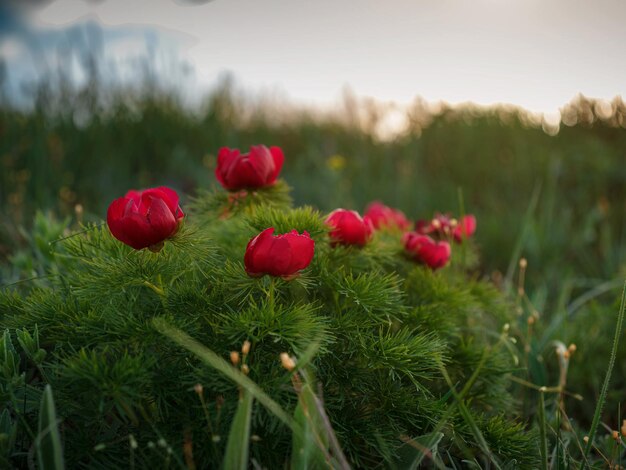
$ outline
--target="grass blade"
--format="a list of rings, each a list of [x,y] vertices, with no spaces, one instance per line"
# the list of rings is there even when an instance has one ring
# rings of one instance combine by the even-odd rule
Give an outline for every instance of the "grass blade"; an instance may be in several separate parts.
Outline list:
[[[59,432],[55,407],[52,392],[50,385],[46,385],[43,393],[40,410],[38,435],[35,442],[37,453],[38,465],[41,470],[61,470],[65,469],[60,434]]]
[[[314,394],[309,384],[305,382],[298,393],[298,404],[294,413],[294,419],[302,427],[302,433],[293,433],[293,441],[291,461],[291,470],[306,470],[316,468],[322,468],[328,466],[329,457],[328,452],[328,439],[325,432],[323,420],[317,411]]]
[[[248,461],[250,437],[251,418],[253,399],[252,394],[245,390],[242,390],[237,410],[233,420],[229,434],[223,465],[224,470],[244,470],[248,468]]]
[[[586,445],[584,449],[583,457],[586,458],[592,448],[595,435],[598,426],[605,401],[618,349],[626,305],[626,283],[625,281],[622,293],[620,310],[619,311],[615,330],[615,334],[607,371],[594,414]],[[584,468],[588,467],[590,463],[586,462]]]

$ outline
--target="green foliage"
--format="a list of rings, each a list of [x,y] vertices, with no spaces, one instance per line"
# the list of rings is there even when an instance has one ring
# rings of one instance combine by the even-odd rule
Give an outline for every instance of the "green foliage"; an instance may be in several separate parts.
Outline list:
[[[198,197],[192,200],[190,207],[191,213],[198,218],[197,223],[201,225],[213,223],[217,219],[224,219],[243,214],[253,214],[257,212],[257,208],[265,206],[272,208],[281,209],[289,208],[292,203],[289,186],[283,181],[279,180],[273,186],[251,190],[243,190],[236,192],[229,192],[221,190],[207,191],[200,191]]]
[[[279,209],[269,208],[266,210],[259,210],[249,221],[250,225],[259,232],[269,227],[274,227],[277,233],[286,233],[296,229],[299,233],[306,231],[315,239],[328,230],[323,221],[318,211],[309,206],[305,206],[287,211]]]
[[[11,454],[14,447],[17,431],[17,424],[13,422],[8,408],[5,408],[0,415],[0,464],[6,468],[10,467]]]
[[[0,291],[0,303],[3,307],[5,380],[12,380],[13,393],[3,397],[17,414],[19,397],[32,395],[46,384],[52,384],[63,428],[66,461],[93,467],[162,465],[175,467],[181,463],[242,468],[248,458],[273,469],[291,460],[297,467],[314,468],[319,458],[344,469],[343,454],[357,468],[392,464],[405,436],[419,436],[442,431],[447,437],[437,445],[451,462],[463,456],[467,446],[479,447],[473,434],[462,430],[463,444],[448,433],[457,426],[466,429],[456,412],[440,368],[445,363],[455,383],[471,383],[465,392],[466,415],[478,425],[492,453],[478,453],[494,461],[518,454],[505,443],[524,443],[525,430],[513,425],[507,428],[505,414],[513,410],[507,391],[514,358],[500,345],[509,338],[499,332],[512,311],[499,292],[483,283],[468,279],[460,262],[436,274],[402,257],[399,233],[379,234],[364,250],[329,246],[322,214],[308,207],[278,209],[267,203],[222,219],[218,212],[206,212],[198,223],[189,215],[185,228],[158,253],[135,251],[116,241],[104,226],[90,225],[54,244],[51,269],[55,274],[45,285]],[[278,231],[307,230],[316,240],[316,258],[296,280],[248,277],[241,262],[249,238],[270,225]],[[253,347],[243,355],[242,373],[223,359],[246,341]],[[297,376],[288,374],[277,359],[284,351],[300,356]],[[11,336],[15,336],[29,362],[22,363]],[[196,207],[211,207],[215,202],[196,200]],[[442,418],[457,424],[437,429]],[[35,418],[33,409],[23,417],[25,424]],[[501,424],[484,425],[497,415]],[[304,445],[315,435],[316,448]],[[19,436],[28,431],[18,425]],[[17,464],[21,457],[8,457]]]

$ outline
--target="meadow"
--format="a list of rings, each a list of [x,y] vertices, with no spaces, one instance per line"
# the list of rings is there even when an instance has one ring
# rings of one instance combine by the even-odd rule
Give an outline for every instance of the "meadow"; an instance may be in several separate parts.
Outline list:
[[[310,386],[299,391],[301,403],[316,399],[315,374],[320,376],[339,446],[326,442],[332,465],[342,468],[341,447],[356,467],[404,466],[393,458],[392,440],[405,429],[423,429],[425,438],[408,446],[423,451],[410,462],[420,464],[446,434],[437,457],[426,459],[432,467],[474,466],[480,468],[573,468],[586,465],[603,469],[619,463],[624,452],[621,404],[626,390],[626,347],[612,342],[621,338],[620,294],[626,275],[626,105],[618,98],[609,105],[579,96],[564,107],[559,130],[514,107],[440,106],[436,111],[418,100],[409,112],[409,128],[398,136],[381,138],[379,128],[384,112],[370,101],[347,98],[340,111],[325,114],[291,107],[283,110],[240,94],[228,80],[191,111],[174,91],[148,84],[143,89],[109,89],[94,81],[78,90],[41,84],[34,89],[34,109],[26,111],[13,108],[4,101],[0,109],[0,239],[1,284],[0,325],[17,345],[17,332],[37,328],[48,355],[65,360],[65,334],[47,310],[60,301],[51,295],[61,289],[53,278],[63,272],[80,290],[71,294],[97,312],[113,278],[103,279],[78,262],[80,247],[71,233],[84,231],[96,248],[87,255],[115,260],[132,256],[113,245],[100,225],[112,200],[131,189],[166,185],[176,189],[202,229],[196,245],[221,243],[227,260],[236,260],[236,248],[269,223],[308,229],[321,244],[323,215],[338,207],[361,211],[374,199],[404,211],[411,220],[432,218],[435,212],[476,215],[478,227],[467,253],[439,277],[415,273],[406,261],[390,260],[390,240],[382,235],[370,252],[346,254],[362,286],[332,276],[333,256],[318,260],[310,286],[303,280],[300,288],[270,284],[248,285],[232,266],[221,267],[213,260],[187,275],[192,286],[205,268],[219,273],[211,282],[230,279],[255,301],[258,315],[269,315],[264,297],[276,287],[287,311],[306,297],[307,306],[327,305],[335,292],[351,292],[366,305],[366,292],[374,288],[372,309],[393,316],[393,336],[406,325],[446,338],[443,346],[417,335],[407,354],[433,359],[432,368],[410,369],[400,356],[384,366],[368,356],[367,365],[396,368],[416,383],[433,380],[432,392],[411,402],[405,384],[363,374],[364,387],[351,389],[329,356],[341,357],[340,343],[351,352],[345,360],[365,353],[348,345],[373,341],[369,336],[341,336],[359,323],[351,317],[316,324],[304,306],[288,312],[308,338],[298,338],[289,328],[274,335],[312,362],[299,378]],[[256,144],[281,146],[286,160],[280,177],[291,187],[295,210],[276,194],[267,194],[267,201],[282,211],[252,211],[248,222],[221,222],[214,209],[225,202],[213,193],[217,151],[224,146],[245,150]],[[103,361],[119,346],[110,335],[123,333],[91,316],[82,333],[91,339],[75,342],[85,356],[63,366],[37,363],[25,349],[20,360],[31,388],[22,399],[32,405],[21,419],[15,408],[1,420],[7,430],[20,419],[35,422],[45,382],[90,393],[83,367]],[[246,339],[244,325],[208,323],[231,332],[228,338],[203,336],[202,327],[172,316],[155,328],[202,354],[180,331],[186,330],[221,352]],[[178,297],[162,309],[209,308],[177,282],[170,270],[195,256],[177,246],[167,253],[170,266],[154,260],[131,262],[130,271],[162,270]],[[350,424],[338,387],[365,396],[388,393],[397,403],[364,403],[370,432],[379,419],[382,434],[368,435]],[[89,425],[100,430],[108,412],[120,414],[120,428],[148,418],[121,401],[89,418]],[[269,376],[260,380],[288,410],[296,406],[275,369],[264,369]],[[105,460],[91,460],[77,447],[94,445],[86,442],[67,444],[65,452],[105,468],[125,462],[127,447]],[[116,365],[138,373],[129,395],[145,393],[139,358],[124,354]],[[255,414],[254,424],[276,438],[278,452],[286,452],[286,439],[269,416]],[[408,289],[394,298],[397,280],[365,281],[364,265],[417,288],[416,299]],[[57,413],[68,421],[94,404],[84,403],[74,409],[61,387]],[[459,348],[459,355],[449,357],[452,382],[441,377],[434,358],[448,348]],[[236,310],[241,298],[225,286],[208,295]],[[28,460],[7,436],[6,461],[18,466]],[[396,409],[410,404],[428,409],[418,423]],[[138,308],[160,309],[159,303],[132,292]],[[153,348],[160,339],[130,320],[125,328],[146,334]],[[390,337],[378,343],[387,360],[397,353]],[[492,420],[506,414],[520,435],[503,436],[508,425]],[[208,459],[229,458],[229,449],[198,453]],[[217,391],[230,390],[224,382],[198,372]],[[371,410],[378,405],[398,419],[388,423]],[[448,420],[456,420],[461,443],[448,436]],[[382,316],[371,318],[371,331],[388,329]],[[233,404],[225,413],[237,424],[241,412]],[[321,434],[329,433],[323,413],[315,422]],[[170,465],[191,468],[183,452]],[[280,353],[274,346],[258,347],[260,356]],[[451,395],[458,400],[455,410],[441,405]],[[8,382],[3,384],[2,399],[11,404]],[[259,400],[240,376],[236,384]],[[259,460],[270,444],[251,451]],[[165,408],[166,398],[158,397],[151,406]],[[104,264],[101,270],[111,276],[122,275]],[[166,376],[160,386],[167,390],[175,379]],[[153,460],[137,454],[138,467]],[[528,451],[529,440],[546,446]],[[605,381],[608,366],[613,367],[610,384]],[[139,447],[153,442],[145,434]],[[118,311],[128,299],[116,299]],[[190,376],[184,382],[190,388],[196,379]],[[81,273],[93,283],[83,286]],[[524,461],[525,452],[538,456]]]

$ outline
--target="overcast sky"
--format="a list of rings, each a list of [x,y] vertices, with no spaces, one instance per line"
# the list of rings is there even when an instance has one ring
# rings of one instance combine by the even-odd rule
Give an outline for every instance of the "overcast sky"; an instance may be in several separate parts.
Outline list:
[[[609,99],[618,94],[626,97],[626,0],[466,0],[217,0],[193,6],[191,0],[106,0],[98,2],[79,0],[58,0],[31,11],[29,20],[44,30],[63,28],[88,19],[95,20],[116,31],[155,30],[176,44],[179,56],[194,66],[197,86],[209,87],[223,71],[232,71],[240,85],[249,90],[281,90],[295,102],[327,104],[337,100],[346,84],[358,95],[409,104],[418,94],[430,101],[442,99],[451,102],[472,101],[483,104],[502,102],[514,103],[535,111],[555,111],[577,93]],[[110,50],[122,55],[142,47],[132,34],[111,40]]]

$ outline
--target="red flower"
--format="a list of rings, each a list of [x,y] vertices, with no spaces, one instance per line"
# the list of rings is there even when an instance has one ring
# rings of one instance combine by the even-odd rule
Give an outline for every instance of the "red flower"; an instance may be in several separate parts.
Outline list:
[[[246,272],[253,277],[258,277],[267,274],[274,276],[280,276],[287,279],[294,277],[296,273],[309,265],[314,255],[314,241],[305,230],[301,235],[294,229],[290,233],[273,236],[274,228],[272,227],[265,230],[248,242],[244,258]]]
[[[459,243],[465,238],[468,238],[473,235],[476,229],[476,219],[474,215],[469,214],[464,216],[458,225],[454,228],[453,235],[456,242]]]
[[[428,266],[434,270],[445,266],[449,261],[451,254],[451,249],[449,243],[444,241],[437,242],[428,236],[413,232],[405,234],[403,238],[405,249],[415,260]]]
[[[184,215],[179,205],[179,197],[175,191],[166,187],[158,187],[141,191],[129,190],[124,197],[114,200],[109,207],[107,213],[107,223],[113,236],[124,243],[138,250],[148,247],[154,251],[158,251],[162,248],[164,240],[168,239],[176,233],[182,222]]]
[[[218,153],[215,176],[224,188],[230,191],[259,188],[274,184],[283,165],[284,157],[282,150],[278,147],[272,147],[268,148],[262,145],[250,147],[250,152],[242,155],[238,149],[221,148]]]
[[[370,203],[366,209],[365,217],[370,219],[375,229],[379,229],[385,227],[396,227],[402,230],[405,230],[409,228],[410,224],[404,213],[399,210],[391,208],[377,201]]]
[[[371,237],[373,229],[371,220],[367,217],[364,219],[355,211],[340,209],[335,209],[326,219],[326,224],[333,228],[330,232],[331,244],[339,244],[363,246],[368,242]]]
[[[469,238],[476,231],[476,217],[470,214],[464,216],[460,222],[455,219],[451,218],[449,214],[444,214],[436,213],[433,219],[429,221],[419,220],[415,223],[415,231],[420,234],[427,235],[432,235],[438,238],[449,238],[451,235],[458,244],[465,238]]]
[[[435,235],[439,237],[447,237],[452,231],[455,226],[456,222],[455,220],[451,218],[449,214],[436,213],[432,220],[428,221],[424,220],[418,220],[415,224],[415,231],[420,234],[427,235]]]

